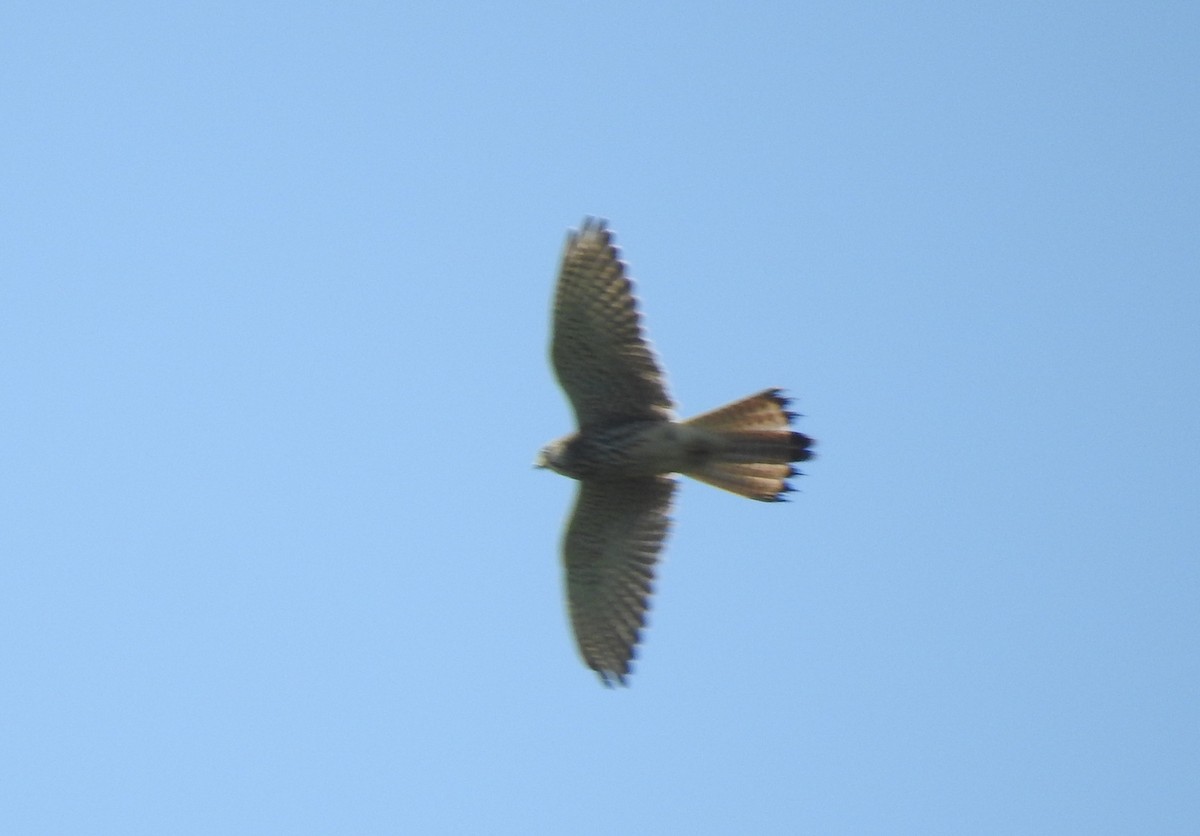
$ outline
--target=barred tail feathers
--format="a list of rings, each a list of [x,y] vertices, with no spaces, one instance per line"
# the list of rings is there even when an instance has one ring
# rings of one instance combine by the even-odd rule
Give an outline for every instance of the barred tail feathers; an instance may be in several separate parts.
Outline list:
[[[787,410],[788,401],[778,389],[770,389],[689,419],[684,425],[698,431],[699,449],[703,450],[696,463],[683,471],[686,475],[716,487],[760,501],[780,501],[792,489],[787,478],[800,474],[790,463],[809,460],[814,455],[810,448],[813,443],[811,438],[789,428],[795,414]]]

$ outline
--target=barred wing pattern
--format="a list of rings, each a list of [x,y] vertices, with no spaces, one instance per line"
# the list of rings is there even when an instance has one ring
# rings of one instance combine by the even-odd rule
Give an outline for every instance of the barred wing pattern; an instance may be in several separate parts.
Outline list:
[[[581,482],[572,518],[566,531],[563,547],[570,617],[580,652],[588,666],[597,672],[605,684],[625,683],[640,635],[653,586],[655,565],[669,526],[669,511],[676,482],[671,478],[663,476],[644,479]]]
[[[604,221],[588,218],[579,231],[570,233],[563,257],[554,304],[551,356],[557,378],[572,404],[581,430],[628,421],[670,420],[673,405],[665,387],[664,376],[644,336],[631,285]]]

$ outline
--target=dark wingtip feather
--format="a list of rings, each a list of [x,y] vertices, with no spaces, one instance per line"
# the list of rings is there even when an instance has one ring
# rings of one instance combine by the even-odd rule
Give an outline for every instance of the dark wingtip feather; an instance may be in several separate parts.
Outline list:
[[[600,235],[607,241],[610,237],[607,220],[601,217],[595,216],[585,216],[577,234],[583,235],[594,233]]]
[[[614,689],[617,684],[623,687],[628,687],[627,673],[608,671],[598,668],[593,668],[603,684],[607,688]]]

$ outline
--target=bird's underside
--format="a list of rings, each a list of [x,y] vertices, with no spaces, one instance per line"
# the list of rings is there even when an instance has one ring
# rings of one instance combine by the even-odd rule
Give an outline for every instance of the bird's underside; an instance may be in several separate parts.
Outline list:
[[[537,464],[581,481],[563,544],[569,614],[582,657],[607,685],[627,682],[653,587],[654,569],[667,532],[675,481],[670,474],[681,473],[736,494],[763,501],[780,501],[792,490],[787,480],[798,473],[792,463],[811,459],[811,438],[789,428],[794,416],[779,389],[769,389],[680,423],[673,419],[673,404],[666,391],[663,374],[643,334],[631,285],[605,222],[590,219],[568,237],[556,288],[551,353],[554,370],[575,411],[579,430],[544,447]]]

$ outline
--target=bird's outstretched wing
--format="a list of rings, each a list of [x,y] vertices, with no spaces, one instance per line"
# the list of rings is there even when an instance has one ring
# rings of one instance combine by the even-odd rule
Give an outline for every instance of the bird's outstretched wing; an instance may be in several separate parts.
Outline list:
[[[569,233],[558,278],[553,315],[552,361],[558,380],[570,400],[581,429],[629,421],[670,420],[673,405],[665,387],[664,376],[643,334],[631,283],[604,221],[586,218],[580,230]]]
[[[581,482],[573,514],[566,531],[563,546],[569,611],[576,640],[585,663],[598,673],[605,685],[625,684],[652,594],[655,565],[669,526],[669,512],[676,481],[662,476],[643,479]]]

